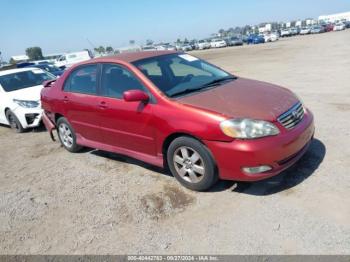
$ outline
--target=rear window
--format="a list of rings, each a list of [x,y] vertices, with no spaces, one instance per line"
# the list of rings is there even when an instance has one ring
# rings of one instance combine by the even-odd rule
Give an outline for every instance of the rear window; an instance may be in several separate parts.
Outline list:
[[[10,92],[30,87],[40,85],[45,81],[54,79],[56,78],[52,75],[40,69],[36,69],[38,70],[25,71],[6,75],[0,76],[0,84],[4,90],[4,91],[9,92]]]

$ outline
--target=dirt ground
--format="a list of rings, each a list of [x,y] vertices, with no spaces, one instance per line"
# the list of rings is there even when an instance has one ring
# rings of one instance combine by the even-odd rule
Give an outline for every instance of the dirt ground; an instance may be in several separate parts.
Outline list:
[[[56,142],[51,142],[47,133],[40,129],[21,134],[15,134],[7,127],[0,127],[1,162],[0,169],[0,254],[9,254],[184,254],[350,254],[350,44],[350,30],[345,31],[283,39],[275,43],[192,52],[197,55],[210,61],[239,76],[262,80],[282,85],[296,92],[314,113],[316,121],[316,135],[309,151],[295,166],[275,178],[251,184],[246,183],[220,182],[211,192],[197,193],[184,189],[171,176],[156,168],[138,161],[115,154],[93,150],[75,154],[68,153]]]

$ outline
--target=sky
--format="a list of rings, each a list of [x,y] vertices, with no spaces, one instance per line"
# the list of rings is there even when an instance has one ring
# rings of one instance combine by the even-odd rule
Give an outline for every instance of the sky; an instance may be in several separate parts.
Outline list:
[[[57,1],[37,0],[0,0],[0,51],[4,60],[8,60],[13,55],[25,54],[25,48],[33,46],[40,46],[45,54],[75,51],[79,51],[85,48],[93,49],[94,46],[110,46],[114,48],[126,46],[130,40],[135,40],[139,44],[143,44],[147,38],[156,41],[174,41],[178,38],[182,39],[186,37],[189,39],[206,37],[222,28],[227,29],[231,27],[258,24],[262,22],[277,21],[287,21],[312,17],[316,19],[319,15],[350,11],[350,0],[233,0],[61,0]]]

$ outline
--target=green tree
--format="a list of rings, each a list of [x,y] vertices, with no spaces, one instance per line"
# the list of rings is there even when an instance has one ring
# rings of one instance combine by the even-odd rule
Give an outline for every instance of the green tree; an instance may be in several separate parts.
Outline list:
[[[100,54],[106,53],[105,52],[105,48],[102,46],[97,47],[99,48],[94,48],[94,51]]]
[[[226,36],[226,31],[223,29],[221,29],[217,32],[221,35],[219,36],[222,37]]]
[[[39,60],[43,59],[42,51],[40,47],[30,47],[25,50],[26,54],[29,58],[31,60]]]
[[[105,50],[106,50],[107,53],[113,53],[114,49],[110,46],[107,46]]]

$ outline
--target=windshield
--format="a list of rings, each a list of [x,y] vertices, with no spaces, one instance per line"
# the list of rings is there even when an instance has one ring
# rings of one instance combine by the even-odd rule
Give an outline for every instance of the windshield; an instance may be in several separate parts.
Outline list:
[[[0,76],[0,84],[4,90],[4,91],[9,92],[18,90],[34,86],[40,85],[45,81],[55,79],[55,77],[49,73],[46,72],[40,69],[35,69],[33,70],[20,72],[6,75]]]
[[[217,86],[221,80],[226,81],[232,80],[234,77],[228,73],[202,60],[187,54],[170,54],[150,58],[137,61],[132,63],[137,67],[164,93],[169,97],[173,97],[181,95],[185,93],[191,93],[200,89]],[[215,83],[215,85],[210,85]]]

